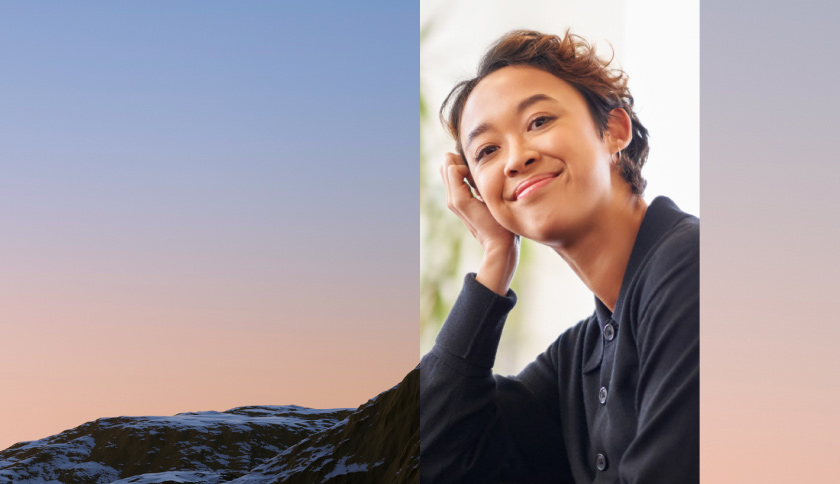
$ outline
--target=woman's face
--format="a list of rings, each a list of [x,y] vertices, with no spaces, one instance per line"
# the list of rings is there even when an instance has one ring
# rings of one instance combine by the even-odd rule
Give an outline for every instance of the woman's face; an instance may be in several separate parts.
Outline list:
[[[581,94],[566,82],[547,72],[528,66],[509,66],[492,73],[479,82],[467,99],[461,119],[460,139],[476,187],[491,213],[500,224],[512,232],[548,245],[564,245],[598,222],[617,189],[627,184],[611,166],[611,155],[627,144],[615,138],[612,119],[602,140]]]

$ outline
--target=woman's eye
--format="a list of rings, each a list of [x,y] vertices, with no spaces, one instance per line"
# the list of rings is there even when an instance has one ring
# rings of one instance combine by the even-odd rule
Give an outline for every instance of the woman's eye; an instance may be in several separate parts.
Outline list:
[[[475,159],[476,163],[486,156],[491,154],[497,150],[498,150],[498,146],[487,146],[478,151],[476,155]]]
[[[531,121],[531,122],[529,126],[530,129],[536,129],[541,127],[549,122],[554,118],[550,116],[541,116]]]

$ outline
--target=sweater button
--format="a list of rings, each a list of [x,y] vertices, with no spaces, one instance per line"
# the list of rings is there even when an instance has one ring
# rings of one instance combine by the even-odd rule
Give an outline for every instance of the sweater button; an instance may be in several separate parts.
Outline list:
[[[615,335],[615,330],[612,324],[607,324],[604,329],[604,337],[607,341],[611,341],[614,339]]]
[[[606,388],[605,387],[601,387],[599,393],[599,400],[601,404],[605,404],[606,402],[608,392]]]
[[[596,457],[596,466],[599,471],[604,471],[607,467],[607,460],[605,456],[604,455],[599,453]]]

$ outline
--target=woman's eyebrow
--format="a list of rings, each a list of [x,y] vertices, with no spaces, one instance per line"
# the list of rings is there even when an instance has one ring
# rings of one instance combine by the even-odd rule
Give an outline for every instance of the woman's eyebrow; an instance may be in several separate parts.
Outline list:
[[[481,123],[469,133],[467,137],[465,146],[468,148],[474,139],[485,132],[490,129],[491,126],[487,123]]]
[[[541,101],[548,101],[559,104],[557,100],[547,95],[543,94],[536,94],[527,98],[520,102],[516,109],[516,113],[520,114],[529,107],[534,104]]]

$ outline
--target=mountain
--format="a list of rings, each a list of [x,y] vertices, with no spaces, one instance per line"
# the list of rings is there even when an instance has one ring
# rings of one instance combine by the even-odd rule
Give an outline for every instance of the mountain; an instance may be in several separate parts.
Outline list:
[[[393,388],[376,396],[358,408],[320,410],[294,406],[261,406],[239,407],[223,412],[202,412],[184,413],[169,417],[127,417],[103,418],[37,441],[18,443],[0,452],[0,484],[130,484],[200,483],[205,484],[389,483],[405,484],[418,482],[419,445],[417,413],[418,391],[416,368]]]

